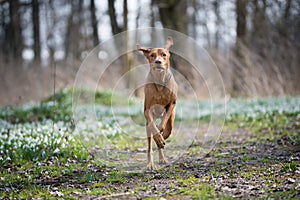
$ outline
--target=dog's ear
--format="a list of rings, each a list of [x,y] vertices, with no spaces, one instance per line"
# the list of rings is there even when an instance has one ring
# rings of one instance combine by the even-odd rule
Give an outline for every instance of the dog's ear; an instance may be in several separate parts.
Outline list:
[[[147,48],[142,48],[138,43],[136,46],[138,51],[142,51],[146,57],[147,57],[151,50],[150,48],[146,49]]]
[[[165,47],[165,49],[169,50],[169,48],[173,45],[173,41],[172,37],[168,36],[167,39]]]

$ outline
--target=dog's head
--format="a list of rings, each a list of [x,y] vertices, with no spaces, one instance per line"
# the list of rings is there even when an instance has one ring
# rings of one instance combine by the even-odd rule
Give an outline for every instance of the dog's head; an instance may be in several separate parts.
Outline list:
[[[169,67],[170,63],[169,58],[170,60],[170,55],[169,48],[173,45],[173,41],[171,37],[168,37],[167,40],[165,47],[166,48],[141,48],[138,44],[137,47],[138,50],[143,52],[149,63],[151,68],[151,71],[160,72],[165,72]]]

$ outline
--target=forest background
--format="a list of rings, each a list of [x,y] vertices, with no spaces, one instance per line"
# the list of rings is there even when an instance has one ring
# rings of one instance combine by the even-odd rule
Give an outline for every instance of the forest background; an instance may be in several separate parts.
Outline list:
[[[222,76],[227,95],[235,97],[297,96],[300,92],[299,78],[300,74],[300,58],[299,54],[300,42],[300,2],[296,0],[193,0],[186,1],[174,0],[146,0],[138,1],[116,0],[99,1],[91,0],[76,0],[72,1],[64,0],[0,0],[0,75],[1,79],[0,90],[0,106],[19,104],[30,101],[37,101],[53,93],[53,67],[55,62],[56,70],[56,88],[62,88],[73,84],[78,69],[83,60],[93,48],[102,42],[123,31],[146,27],[166,28],[178,31],[187,35],[195,40],[205,48],[216,64]],[[193,76],[193,71],[181,65],[179,60],[179,65],[174,66],[190,83],[203,99],[208,97],[204,82]],[[110,75],[116,74],[120,75],[132,66],[124,67],[124,62],[115,62]],[[112,83],[108,82],[101,89],[109,89]],[[97,80],[91,76],[86,78]],[[136,62],[136,57],[130,57]],[[123,84],[129,87],[133,84]]]

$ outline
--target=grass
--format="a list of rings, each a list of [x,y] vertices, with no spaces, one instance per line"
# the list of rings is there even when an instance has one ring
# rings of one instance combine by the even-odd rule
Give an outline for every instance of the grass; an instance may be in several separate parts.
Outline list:
[[[212,182],[214,178],[228,176],[234,178],[238,172],[243,178],[251,179],[267,170],[264,165],[276,166],[282,174],[292,174],[293,178],[299,169],[299,164],[296,160],[274,161],[268,157],[257,158],[256,154],[251,154],[248,149],[242,148],[234,149],[235,153],[218,150],[211,152],[210,156],[216,159],[213,166],[209,167],[208,172],[199,177],[191,173],[188,167],[190,163],[179,163],[170,168],[162,168],[155,172],[145,172],[140,170],[146,160],[138,161],[128,166],[122,164],[126,163],[140,152],[145,160],[145,143],[142,101],[134,100],[129,100],[121,94],[114,94],[108,91],[94,93],[84,90],[75,90],[73,95],[79,95],[81,100],[79,110],[82,114],[78,115],[78,121],[74,122],[72,110],[72,89],[65,89],[39,103],[12,107],[0,108],[0,198],[11,198],[22,199],[37,198],[54,199],[59,198],[76,199],[82,196],[97,196],[123,193],[128,190],[131,195],[147,197],[146,193],[150,191],[154,198],[161,196],[173,198],[191,197],[192,199],[231,198],[228,194],[220,192]],[[251,137],[245,139],[242,144],[257,144],[282,143],[287,146],[291,144],[300,144],[299,129],[300,110],[299,106],[300,98],[287,98],[277,99],[272,98],[257,100],[248,100],[234,99],[229,101],[227,107],[230,108],[225,115],[220,108],[217,112],[217,116],[225,116],[225,132],[241,130],[253,133]],[[190,125],[207,123],[211,116],[208,102],[199,102],[179,101],[176,123]],[[187,152],[189,157],[196,157],[204,150],[202,145],[195,142]],[[270,198],[282,196],[294,197],[297,193],[296,189],[269,194]],[[94,99],[95,106],[86,105],[91,95]],[[272,180],[271,172],[262,176],[265,180]],[[234,165],[229,161],[238,157],[240,162]],[[224,147],[229,148],[234,144],[234,140],[229,143],[224,143]],[[255,168],[247,168],[247,165],[255,163]],[[96,119],[90,120],[91,114],[95,113]],[[284,180],[278,179],[276,184],[283,184]],[[195,164],[194,170],[203,166]],[[191,113],[189,116],[183,113]]]
[[[282,164],[281,170],[286,173],[289,172],[295,173],[295,171],[296,171],[298,167],[300,167],[299,163],[298,163],[294,161],[289,161],[291,162]]]
[[[188,192],[192,197],[192,199],[213,199],[217,198],[218,195],[215,192],[214,187],[213,187],[210,185],[206,183],[203,183],[201,184],[195,188],[190,192]]]

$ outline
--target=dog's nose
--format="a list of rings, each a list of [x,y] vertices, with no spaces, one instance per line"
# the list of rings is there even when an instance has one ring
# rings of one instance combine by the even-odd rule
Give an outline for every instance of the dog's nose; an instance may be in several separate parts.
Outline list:
[[[155,60],[155,64],[161,64],[163,63],[159,60]]]

